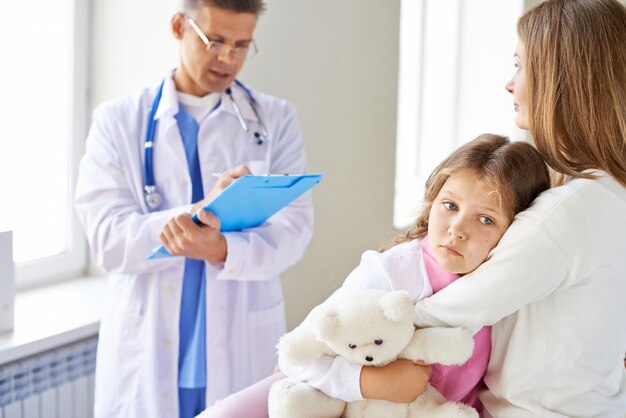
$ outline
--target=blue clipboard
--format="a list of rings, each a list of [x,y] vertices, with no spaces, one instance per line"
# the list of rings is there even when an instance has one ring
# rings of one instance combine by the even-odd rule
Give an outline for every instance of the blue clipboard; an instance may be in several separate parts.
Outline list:
[[[210,211],[220,219],[222,232],[238,231],[258,226],[284,207],[320,182],[324,174],[282,174],[280,175],[262,175],[258,176],[248,175],[240,177],[230,185],[216,198],[203,209]],[[153,250],[147,258],[154,259],[172,257],[164,247],[160,246]],[[200,222],[195,214],[192,218],[198,224]]]

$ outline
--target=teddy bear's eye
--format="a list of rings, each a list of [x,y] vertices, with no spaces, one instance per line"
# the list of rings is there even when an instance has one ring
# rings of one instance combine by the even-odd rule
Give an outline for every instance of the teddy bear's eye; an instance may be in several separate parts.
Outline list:
[[[355,344],[349,344],[349,346],[348,344],[349,348],[354,349],[357,347]]]
[[[376,345],[381,345],[383,342],[383,340],[381,339],[377,339],[374,341]]]

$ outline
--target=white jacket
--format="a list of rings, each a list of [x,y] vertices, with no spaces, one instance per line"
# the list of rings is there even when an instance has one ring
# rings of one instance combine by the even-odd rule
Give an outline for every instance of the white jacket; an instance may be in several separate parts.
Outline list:
[[[146,256],[159,244],[158,233],[170,218],[191,208],[191,184],[182,142],[174,116],[179,112],[176,92],[171,76],[167,76],[157,114],[158,124],[153,148],[155,182],[164,200],[160,211],[150,213],[143,198],[143,157],[148,118],[157,88],[146,89],[134,95],[104,104],[95,110],[84,157],[81,162],[76,195],[76,208],[87,235],[93,257],[110,275],[101,325],[97,360],[95,417],[128,417],[174,418],[178,416],[177,388],[179,317],[184,257],[146,261]],[[229,251],[225,263],[206,263],[207,373],[207,405],[270,374],[276,364],[275,343],[285,331],[284,306],[279,274],[301,258],[312,236],[313,214],[309,192],[258,227],[247,231],[225,234]],[[221,105],[200,123],[198,149],[205,193],[211,189],[215,181],[212,174],[246,163],[254,174],[306,172],[306,160],[301,133],[293,107],[285,101],[253,91],[261,118],[270,136],[260,147],[241,127],[228,98],[223,94]],[[250,126],[254,128],[256,119],[243,90],[233,84],[233,95]]]
[[[447,324],[475,329],[492,323],[492,353],[485,380],[489,390],[481,396],[488,417],[507,418],[552,417],[581,417],[623,418],[626,412],[626,372],[622,363],[626,345],[626,189],[612,178],[601,173],[602,177],[596,180],[576,179],[541,194],[529,209],[519,214],[487,261],[472,273],[461,278],[436,294],[417,303],[417,324],[421,326]]]

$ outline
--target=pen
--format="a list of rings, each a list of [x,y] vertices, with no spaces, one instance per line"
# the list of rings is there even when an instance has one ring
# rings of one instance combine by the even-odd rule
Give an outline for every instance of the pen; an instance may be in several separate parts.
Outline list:
[[[267,176],[289,176],[293,174],[288,173],[267,173],[262,175]],[[218,178],[220,177],[222,173],[217,172],[213,172],[211,177]]]

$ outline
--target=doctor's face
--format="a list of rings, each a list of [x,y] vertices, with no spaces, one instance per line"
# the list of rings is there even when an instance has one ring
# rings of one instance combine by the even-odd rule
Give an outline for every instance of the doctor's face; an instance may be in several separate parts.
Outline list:
[[[180,61],[174,77],[176,86],[179,91],[197,96],[204,96],[213,92],[221,92],[231,85],[241,69],[245,61],[245,57],[238,57],[233,48],[243,49],[252,48],[253,34],[257,20],[257,15],[250,13],[239,13],[229,10],[212,7],[202,7],[192,16],[177,14],[172,19],[172,30],[174,35],[180,42]],[[192,17],[198,28],[210,41],[215,41],[225,45],[217,52],[209,51],[206,45],[187,20]]]

